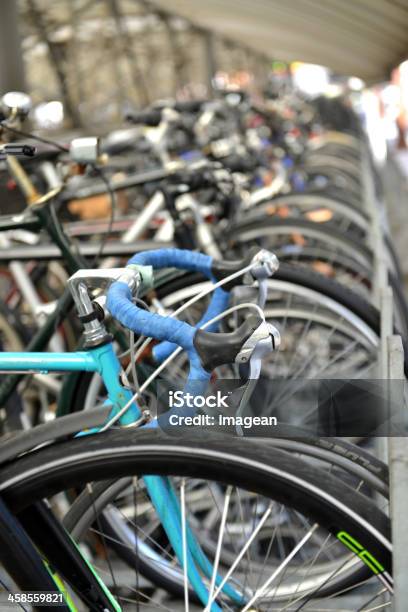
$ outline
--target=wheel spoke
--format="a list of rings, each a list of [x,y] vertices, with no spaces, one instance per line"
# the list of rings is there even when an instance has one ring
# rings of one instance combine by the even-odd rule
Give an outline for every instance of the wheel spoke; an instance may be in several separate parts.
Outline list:
[[[292,559],[302,548],[311,537],[318,526],[318,524],[315,524],[302,539],[292,550],[289,554],[285,559],[272,574],[268,579],[262,586],[259,591],[255,594],[242,610],[242,612],[247,612],[254,604],[259,598],[263,597],[268,590],[270,586],[275,579],[288,565]]]

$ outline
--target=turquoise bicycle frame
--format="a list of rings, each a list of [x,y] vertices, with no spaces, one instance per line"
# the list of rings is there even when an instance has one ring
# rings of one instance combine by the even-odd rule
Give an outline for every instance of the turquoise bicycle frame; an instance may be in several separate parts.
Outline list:
[[[0,371],[31,373],[67,372],[80,371],[92,372],[99,374],[106,388],[109,402],[112,406],[110,418],[119,412],[132,398],[132,392],[121,384],[120,379],[121,367],[111,342],[101,346],[71,353],[32,352],[0,352]],[[144,481],[152,502],[181,565],[186,561],[188,579],[195,592],[205,606],[208,602],[208,591],[197,568],[210,580],[212,573],[212,564],[206,556],[188,524],[186,522],[187,547],[186,560],[183,555],[181,513],[178,497],[169,479],[165,477],[153,476],[145,476]],[[134,401],[119,419],[119,423],[124,426],[133,425],[142,415],[137,405]],[[243,604],[243,596],[227,584],[222,587],[223,593],[238,604]],[[220,607],[215,603],[211,603],[210,612],[221,612]],[[217,574],[216,586],[221,584],[223,578]]]
[[[100,375],[108,394],[108,400],[112,407],[113,412],[111,416],[117,413],[132,397],[131,391],[120,384],[120,365],[111,342],[102,346],[83,351],[78,351],[70,353],[32,352],[0,352],[0,371],[37,372],[45,374],[52,372],[65,372],[80,371],[93,372]],[[140,416],[140,411],[134,402],[120,419],[120,425],[129,425],[135,422]]]

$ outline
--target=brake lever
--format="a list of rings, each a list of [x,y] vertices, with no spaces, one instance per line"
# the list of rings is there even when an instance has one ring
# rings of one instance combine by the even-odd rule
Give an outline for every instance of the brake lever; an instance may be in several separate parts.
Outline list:
[[[279,348],[281,339],[278,329],[270,323],[263,321],[245,342],[241,348],[235,359],[236,363],[243,364],[250,363],[250,374],[249,378],[254,379],[258,379],[260,374],[262,360],[265,356]]]
[[[8,156],[23,157],[34,157],[36,152],[36,147],[31,145],[23,144],[17,144],[11,143],[13,144],[9,144],[3,145],[0,149],[0,161],[5,160]]]
[[[263,358],[279,348],[281,340],[280,334],[277,328],[264,320],[258,328],[245,343],[242,348],[236,359],[237,363],[248,363],[249,369],[248,380],[245,387],[237,408],[236,416],[242,416],[245,409],[255,389],[260,376]],[[237,424],[235,428],[237,435],[243,436],[243,427]]]

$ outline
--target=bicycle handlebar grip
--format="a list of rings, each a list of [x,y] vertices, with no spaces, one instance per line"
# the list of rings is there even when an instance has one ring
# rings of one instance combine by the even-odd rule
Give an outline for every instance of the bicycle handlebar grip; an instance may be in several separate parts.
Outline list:
[[[176,319],[149,312],[132,303],[132,295],[129,286],[123,282],[117,281],[110,286],[107,296],[107,307],[113,317],[119,321],[122,325],[140,335],[149,336],[158,340],[171,342],[176,344],[189,352],[194,349],[193,340],[196,329],[187,323]]]
[[[228,306],[229,298],[229,294],[221,288],[219,287],[214,292],[210,302],[205,312],[201,318],[194,327],[199,328],[224,311]],[[175,344],[167,342],[162,342],[153,347],[152,353],[153,357],[157,363],[163,362],[177,347]],[[216,321],[206,327],[206,331],[213,332],[217,332],[219,325],[219,321]]]
[[[188,381],[207,381],[210,375],[203,367],[194,345],[194,337],[197,330],[187,323],[176,319],[155,314],[140,308],[132,303],[132,295],[130,289],[126,283],[118,281],[111,285],[107,295],[107,307],[114,318],[127,328],[140,335],[147,336],[174,344],[184,349],[187,353],[190,365]]]
[[[118,281],[112,284],[107,295],[107,307],[113,317],[126,327],[139,335],[150,336],[162,342],[156,349],[156,357],[159,362],[168,355],[177,345],[187,351],[190,361],[192,377],[201,378],[209,367],[215,367],[220,364],[233,362],[244,342],[260,324],[261,318],[251,316],[244,325],[231,334],[219,334],[204,331],[178,320],[151,313],[133,304],[131,291],[126,283]],[[251,251],[244,260],[229,262],[215,262],[209,255],[178,249],[161,249],[154,251],[148,251],[137,254],[128,261],[128,265],[136,265],[151,266],[155,269],[173,267],[202,274],[213,281],[225,277],[249,264],[253,256]],[[207,321],[219,314],[227,307],[228,293],[219,287],[214,294],[209,306],[199,324]],[[239,277],[224,286],[228,289],[241,281]]]
[[[197,330],[193,342],[202,364],[206,371],[210,371],[221,365],[234,363],[244,344],[259,326],[262,322],[262,318],[258,315],[250,315],[240,327],[233,332],[229,333],[214,333],[201,330]]]
[[[247,255],[240,260],[229,261],[225,260],[218,261],[207,255],[200,253],[187,250],[171,248],[142,252],[135,255],[128,261],[128,265],[133,264],[151,266],[155,269],[170,267],[181,269],[187,271],[200,273],[212,280],[221,280],[234,273],[239,271],[249,265],[253,258],[260,250],[257,246],[248,251]],[[242,283],[242,278],[239,276],[223,285],[223,289],[227,291]]]
[[[125,120],[131,123],[140,125],[144,125],[150,127],[157,127],[160,123],[162,118],[162,114],[160,110],[152,110],[148,111],[144,111],[132,113],[126,113]]]
[[[223,279],[248,266],[251,262],[254,256],[260,251],[259,247],[254,247],[249,249],[245,257],[239,260],[227,261],[229,260],[213,260],[212,265],[212,273],[214,278],[218,281]],[[235,286],[242,284],[242,276],[239,276],[226,283],[223,287],[225,290],[229,291]]]
[[[183,112],[192,112],[192,113],[200,111],[202,107],[207,101],[208,100],[190,100],[192,101],[176,102],[174,105],[174,110],[175,110],[182,113]]]
[[[255,158],[248,155],[244,156],[235,154],[222,159],[222,165],[226,168],[231,172],[237,172],[246,173],[254,171],[259,164]]]
[[[168,248],[138,253],[129,260],[127,265],[135,264],[152,266],[153,269],[168,268],[172,267],[188,271],[200,273],[211,279],[213,278],[212,269],[213,262],[212,257],[200,253],[187,250],[171,248]]]

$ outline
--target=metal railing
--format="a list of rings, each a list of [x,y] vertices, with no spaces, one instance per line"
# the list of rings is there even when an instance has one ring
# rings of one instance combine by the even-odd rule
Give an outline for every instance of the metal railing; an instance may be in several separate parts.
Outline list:
[[[384,227],[386,223],[385,208],[376,195],[373,173],[367,153],[363,150],[362,161],[362,177],[364,205],[371,221],[371,246],[373,251],[374,261],[373,298],[380,312],[380,355],[379,374],[381,379],[405,381],[404,366],[404,350],[401,336],[394,333],[394,307],[393,292],[389,284],[388,272],[389,266],[384,238]],[[391,431],[389,437],[380,439],[383,446],[381,453],[388,462],[390,482],[390,515],[392,528],[393,550],[393,569],[394,585],[393,612],[403,612],[407,611],[408,593],[407,571],[408,567],[408,531],[406,522],[408,514],[408,437],[395,437]],[[396,384],[399,395],[395,401],[401,401],[401,385]],[[395,385],[389,384],[391,394]],[[389,398],[391,403],[394,398]]]

